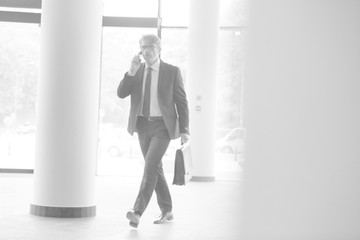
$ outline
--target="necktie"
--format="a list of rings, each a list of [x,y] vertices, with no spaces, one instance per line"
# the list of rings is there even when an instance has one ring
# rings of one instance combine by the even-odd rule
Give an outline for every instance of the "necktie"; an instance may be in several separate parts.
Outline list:
[[[144,98],[143,107],[143,111],[142,109],[143,116],[148,117],[150,116],[150,95],[151,77],[151,68],[148,68],[147,73],[145,85]]]

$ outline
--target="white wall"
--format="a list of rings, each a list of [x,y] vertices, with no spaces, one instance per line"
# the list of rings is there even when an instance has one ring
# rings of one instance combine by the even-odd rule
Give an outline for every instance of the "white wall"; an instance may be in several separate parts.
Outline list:
[[[244,182],[242,212],[242,229],[245,239],[287,240],[360,239],[360,13],[360,1],[305,1],[301,0],[285,1],[252,0],[250,28],[251,33],[249,62],[245,87],[245,125],[247,132],[246,162],[244,168]]]

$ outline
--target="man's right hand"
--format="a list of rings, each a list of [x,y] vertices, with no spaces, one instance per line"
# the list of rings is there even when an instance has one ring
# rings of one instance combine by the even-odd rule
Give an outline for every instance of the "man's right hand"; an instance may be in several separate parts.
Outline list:
[[[130,69],[128,73],[130,76],[134,76],[140,67],[141,63],[140,54],[138,54],[134,56],[131,62],[131,64]]]

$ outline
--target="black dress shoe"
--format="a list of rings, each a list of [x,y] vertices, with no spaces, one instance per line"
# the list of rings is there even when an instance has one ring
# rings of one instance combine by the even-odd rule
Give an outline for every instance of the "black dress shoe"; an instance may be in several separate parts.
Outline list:
[[[159,219],[155,221],[154,220],[154,224],[162,224],[167,223],[173,220],[174,218],[173,213],[171,212],[163,212]]]
[[[133,211],[128,211],[126,216],[129,221],[130,219],[129,225],[135,228],[137,228],[140,221],[140,215],[136,213]]]

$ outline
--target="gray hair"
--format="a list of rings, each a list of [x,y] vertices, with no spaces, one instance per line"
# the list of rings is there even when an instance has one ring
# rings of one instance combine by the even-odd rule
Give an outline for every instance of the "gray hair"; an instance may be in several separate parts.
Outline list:
[[[139,41],[139,43],[140,45],[142,41],[146,39],[151,41],[151,43],[155,45],[160,49],[161,49],[161,40],[157,35],[153,34],[145,34],[144,36],[143,34]]]

